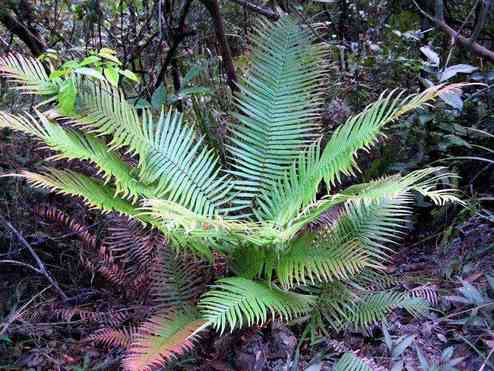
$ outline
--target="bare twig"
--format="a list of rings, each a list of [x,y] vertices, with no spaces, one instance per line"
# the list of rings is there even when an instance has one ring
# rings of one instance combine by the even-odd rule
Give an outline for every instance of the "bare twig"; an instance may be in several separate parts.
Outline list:
[[[8,328],[15,320],[21,316],[27,307],[38,297],[51,287],[53,286],[51,285],[45,288],[35,295],[18,310],[8,316],[6,320],[1,324],[2,328],[0,331],[0,337],[4,335]]]
[[[14,234],[21,243],[23,245],[28,249],[30,253],[33,257],[36,262],[38,267],[37,271],[41,274],[44,275],[51,284],[63,299],[67,301],[68,297],[62,290],[55,279],[51,275],[43,263],[38,255],[35,251],[18,230],[14,228],[12,224],[6,220],[3,216],[0,215],[0,219]]]
[[[471,51],[479,56],[489,59],[490,61],[494,61],[494,51],[491,50],[479,44],[473,40],[461,35],[458,31],[449,26],[445,21],[441,19],[431,15],[424,10],[417,4],[416,0],[412,0],[412,1],[421,14],[432,21],[436,26],[439,29],[446,33],[450,37],[453,42],[458,44],[466,49]],[[436,6],[438,2],[442,2],[442,0],[437,0]]]
[[[273,21],[277,21],[280,17],[280,15],[272,10],[262,6],[250,3],[249,1],[243,0],[229,0],[244,7],[245,8],[263,16]]]

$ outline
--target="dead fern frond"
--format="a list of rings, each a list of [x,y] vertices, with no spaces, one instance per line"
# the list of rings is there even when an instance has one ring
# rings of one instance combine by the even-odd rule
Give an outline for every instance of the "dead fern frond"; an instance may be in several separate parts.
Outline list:
[[[189,312],[172,312],[165,315],[157,315],[142,324],[133,337],[126,356],[123,361],[124,369],[128,371],[150,371],[154,367],[162,367],[169,361],[186,352],[193,348],[196,331],[205,324],[205,320],[200,320],[195,313]]]
[[[425,284],[414,288],[410,290],[409,291],[409,295],[413,297],[420,298],[426,300],[429,304],[433,305],[437,305],[439,302],[439,296],[438,292],[437,287],[436,285]]]
[[[96,236],[90,231],[90,226],[79,222],[62,211],[55,207],[43,205],[34,208],[35,214],[49,222],[55,223],[69,231],[69,235],[74,236],[81,240],[87,248],[96,248]]]
[[[105,327],[88,336],[84,341],[98,343],[108,348],[115,347],[127,348],[130,345],[132,336],[136,331],[135,327],[121,328]]]
[[[126,309],[103,311],[96,311],[88,309],[84,309],[76,306],[76,307],[69,308],[55,309],[53,313],[53,317],[69,322],[76,319],[85,322],[89,322],[108,325],[113,326],[118,326],[128,319],[128,312]]]
[[[205,267],[203,262],[194,257],[177,254],[177,252],[171,249],[164,248],[160,250],[153,264],[151,294],[154,304],[162,310],[167,308],[188,306],[195,303],[196,299],[204,292],[207,282],[204,275]]]
[[[119,259],[126,264],[126,271],[129,276],[134,276],[142,273],[148,271],[159,248],[166,245],[166,240],[164,236],[157,231],[146,228],[139,222],[122,216],[111,216],[110,225],[108,229],[108,236],[104,239],[103,244],[112,254],[115,258]]]

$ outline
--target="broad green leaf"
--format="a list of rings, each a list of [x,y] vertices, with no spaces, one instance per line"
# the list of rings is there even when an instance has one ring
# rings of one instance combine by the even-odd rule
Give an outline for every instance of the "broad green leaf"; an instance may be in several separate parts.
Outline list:
[[[69,79],[64,82],[58,94],[58,106],[61,114],[66,115],[71,115],[74,111],[76,100],[77,91],[73,80]]]
[[[92,68],[81,67],[74,70],[74,73],[81,75],[83,75],[95,78],[99,80],[105,80],[105,78],[101,73],[96,70]]]
[[[104,69],[104,75],[109,82],[114,86],[116,87],[118,86],[119,78],[119,74],[117,69],[111,67],[107,67],[105,68]]]
[[[133,72],[129,70],[120,70],[119,68],[118,73],[119,73],[130,80],[135,82],[139,82],[140,80],[138,76]]]

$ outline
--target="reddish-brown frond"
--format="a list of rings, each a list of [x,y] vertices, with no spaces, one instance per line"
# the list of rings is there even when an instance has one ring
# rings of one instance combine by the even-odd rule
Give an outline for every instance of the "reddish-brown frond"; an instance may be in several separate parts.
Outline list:
[[[150,371],[154,367],[162,367],[170,360],[192,349],[195,338],[194,333],[206,322],[197,318],[196,314],[189,312],[178,312],[165,315],[158,315],[153,317],[147,321],[139,328],[134,336],[128,349],[128,353],[123,360],[123,366],[126,371]]]
[[[128,311],[125,309],[120,310],[100,311],[96,311],[88,309],[84,309],[76,306],[71,308],[55,309],[53,312],[53,316],[63,320],[69,322],[75,319],[80,320],[86,322],[90,322],[103,324],[107,324],[113,326],[119,326],[123,322],[128,319]]]
[[[135,333],[136,329],[131,327],[129,328],[122,328],[118,329],[111,327],[103,328],[88,336],[85,340],[89,342],[95,342],[109,348],[114,347],[118,347],[127,348],[130,344],[132,335]]]
[[[89,226],[85,224],[78,222],[60,210],[54,207],[48,206],[39,206],[35,207],[34,211],[37,215],[50,222],[55,223],[61,226],[69,231],[69,235],[79,238],[84,244],[86,248],[96,248],[96,237],[91,231]]]
[[[166,240],[162,234],[157,231],[146,228],[136,220],[132,220],[122,216],[113,216],[110,221],[110,226],[108,229],[108,235],[103,242],[103,245],[117,258],[126,263],[127,269],[127,274],[132,275],[139,274],[148,270],[159,248],[165,246]]]
[[[152,275],[151,296],[155,305],[162,309],[173,307],[188,306],[194,303],[199,296],[204,292],[207,282],[205,275],[205,267],[204,262],[193,256],[178,254],[173,249],[161,248],[153,264]]]

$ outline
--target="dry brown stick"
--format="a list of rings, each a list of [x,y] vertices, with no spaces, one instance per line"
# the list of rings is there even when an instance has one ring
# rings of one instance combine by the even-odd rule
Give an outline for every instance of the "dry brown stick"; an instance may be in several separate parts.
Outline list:
[[[9,222],[2,216],[0,214],[0,219],[14,234],[24,247],[26,247],[36,262],[38,267],[37,271],[41,274],[44,275],[51,284],[63,299],[64,300],[68,300],[68,296],[63,292],[58,283],[51,275],[43,263],[38,255],[35,251],[18,230]]]

